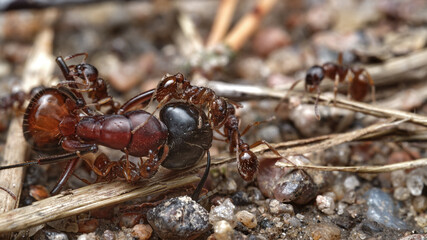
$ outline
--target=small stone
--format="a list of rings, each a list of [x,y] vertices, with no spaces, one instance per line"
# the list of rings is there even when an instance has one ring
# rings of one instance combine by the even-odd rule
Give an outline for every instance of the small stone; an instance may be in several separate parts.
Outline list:
[[[160,204],[154,208],[150,209],[147,214],[147,220],[155,232],[163,239],[184,239],[195,238],[209,229],[208,221],[209,217],[207,211],[200,205],[187,196],[183,196],[165,200]]]
[[[311,237],[315,240],[337,240],[341,239],[341,232],[339,227],[334,224],[330,223],[328,224],[324,223],[320,223],[313,226],[309,227],[310,231],[309,230]]]
[[[393,195],[396,200],[402,201],[406,200],[410,197],[410,193],[408,189],[404,187],[399,187],[395,189]]]
[[[96,234],[94,233],[90,233],[88,234],[83,234],[78,237],[77,240],[97,240]]]
[[[94,232],[97,228],[99,225],[99,221],[96,219],[90,219],[88,220],[79,221],[78,223],[78,226],[79,230],[77,230],[81,233],[87,233]]]
[[[105,230],[102,236],[104,240],[113,240],[117,239],[114,237],[116,237],[114,232],[110,230]]]
[[[344,187],[345,187],[347,191],[352,191],[356,189],[356,187],[360,186],[360,183],[356,176],[352,175],[348,177],[344,180]]]
[[[319,195],[316,198],[316,203],[318,207],[319,210],[328,215],[330,215],[334,214],[335,210],[335,204],[333,199],[331,196]]]
[[[270,201],[269,205],[270,209],[270,213],[275,214],[285,213],[294,214],[294,210],[292,205],[290,204],[286,204],[282,203],[275,199],[274,199]]]
[[[216,239],[218,239],[231,240],[233,236],[233,232],[234,232],[233,228],[230,224],[230,223],[224,220],[219,220],[221,221],[216,222],[213,225],[214,231],[214,235]]]
[[[257,222],[256,217],[255,215],[245,210],[244,210],[236,213],[236,217],[238,221],[245,225],[246,227],[250,228],[254,228],[257,226]]]
[[[301,170],[295,170],[286,175],[280,179],[280,181],[274,190],[274,198],[282,202],[292,202],[298,204],[303,204],[307,203],[313,199],[317,195],[318,188],[311,178],[305,171]]]
[[[424,185],[424,180],[422,176],[417,174],[417,175],[414,174],[412,175],[407,176],[406,183],[406,185],[410,192],[413,196],[420,196],[422,192]]]
[[[242,191],[239,191],[232,195],[231,199],[234,205],[238,206],[242,206],[250,204],[251,202],[247,193]]]
[[[34,235],[34,239],[38,239],[61,240],[67,240],[69,239],[67,235],[67,234],[55,230],[49,229],[43,229],[39,231]],[[87,237],[86,239],[88,239]]]
[[[343,202],[339,202],[337,208],[337,214],[340,215],[344,214],[344,212],[347,206],[348,206],[347,204]]]
[[[350,204],[354,204],[356,200],[356,192],[354,191],[350,191],[346,193],[342,199],[343,202],[346,203]]]
[[[384,225],[390,228],[397,229],[408,229],[406,223],[401,220],[394,215],[395,211],[395,207],[392,198],[386,193],[377,188],[373,188],[366,192],[365,196],[367,200],[368,209],[367,214],[368,219]]]
[[[134,235],[140,239],[138,240],[147,240],[151,237],[153,230],[150,225],[146,224],[138,224],[134,226],[132,230],[133,230]]]
[[[412,234],[414,235],[410,235],[405,237],[400,238],[399,240],[423,240],[427,239],[427,234]]]
[[[390,173],[391,176],[390,176],[392,184],[393,188],[402,187],[406,186],[406,182],[405,184],[407,174],[403,171],[405,170],[398,170]]]
[[[300,227],[302,225],[301,221],[297,218],[295,217],[291,217],[289,220],[289,225],[293,227]]]
[[[418,196],[413,199],[412,204],[415,210],[416,211],[420,213],[424,212],[427,208],[427,197],[423,196]]]
[[[234,226],[235,224],[235,217],[234,213],[235,207],[234,205],[228,197],[227,199],[225,199],[223,203],[217,206],[212,207],[210,212],[209,215],[209,222],[213,225],[217,222],[223,220],[227,221],[228,222],[232,225]]]
[[[427,227],[427,215],[425,214],[420,214],[420,215],[415,217],[414,219],[418,226],[422,228],[423,228]]]

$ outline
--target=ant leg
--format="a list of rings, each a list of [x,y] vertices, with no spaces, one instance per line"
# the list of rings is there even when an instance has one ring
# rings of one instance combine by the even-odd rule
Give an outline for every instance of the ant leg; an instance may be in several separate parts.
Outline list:
[[[340,81],[338,74],[336,74],[334,82],[334,106],[336,106],[336,101],[338,90],[338,85]]]
[[[285,95],[286,96],[283,96],[275,108],[274,112],[278,112],[279,109],[282,104],[284,103],[288,96],[290,91],[294,89],[299,82],[301,82],[302,79],[298,79],[300,80],[295,81],[288,90]],[[307,93],[307,84],[305,84],[305,90]]]
[[[138,107],[143,108],[147,106],[151,101],[153,96],[154,96],[155,90],[156,89],[152,89],[145,92],[139,94],[132,98],[122,105],[118,111],[117,110],[117,114],[123,114],[133,109]],[[142,106],[137,106],[140,105]]]
[[[364,70],[364,74],[365,72],[367,79],[368,77],[368,81],[371,87],[372,102],[374,103],[376,102],[375,93],[375,87],[374,82],[371,76],[367,70]]]
[[[257,121],[253,123],[248,125],[241,133],[241,136],[243,136],[253,127],[255,127],[263,123],[266,123],[271,121],[275,119],[275,116],[273,116],[265,120],[261,121]]]
[[[12,192],[8,189],[1,187],[0,186],[0,190],[2,190],[9,194],[15,201],[17,200],[17,196]]]
[[[321,90],[320,92],[320,88],[318,85],[317,90],[317,96],[315,102],[314,110],[316,119],[319,120],[321,119],[318,108],[318,101],[320,96]]]
[[[253,148],[258,146],[262,144],[266,145],[272,152],[278,156],[278,157],[283,158],[289,162],[291,164],[295,166],[296,166],[293,162],[286,158],[281,155],[271,144],[264,140],[260,140],[256,142],[249,147],[252,148]]]
[[[53,195],[56,195],[62,188],[74,171],[79,159],[79,157],[78,157],[71,160],[69,160],[59,179],[51,191],[52,196]]]
[[[210,170],[211,163],[211,159],[209,150],[207,150],[207,161],[204,174],[203,175],[198,184],[191,197],[192,197],[193,200],[196,201],[199,199],[200,193],[201,192],[209,174]]]
[[[65,62],[66,61],[79,56],[84,56],[83,61],[81,62],[85,63],[85,62],[88,57],[88,53],[84,52],[83,53],[79,53],[71,55],[64,57]]]
[[[351,90],[353,85],[354,79],[352,75],[350,74],[349,73],[348,80],[348,87],[347,98],[350,99],[351,99]]]

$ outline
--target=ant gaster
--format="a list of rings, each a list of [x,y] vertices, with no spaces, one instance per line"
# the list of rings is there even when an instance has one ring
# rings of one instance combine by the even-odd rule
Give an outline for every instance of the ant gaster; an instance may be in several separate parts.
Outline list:
[[[325,77],[334,81],[334,105],[337,95],[338,89],[338,85],[348,79],[348,97],[357,101],[362,101],[368,91],[368,87],[371,86],[372,101],[375,102],[375,88],[373,80],[369,73],[364,68],[354,67],[349,67],[343,64],[343,60],[342,53],[338,53],[338,63],[327,62],[321,66],[317,65],[313,66],[307,71],[305,79],[305,91],[311,93],[317,90],[317,96],[315,104],[315,114],[318,119],[320,119],[320,117],[317,106],[320,93],[320,84]],[[293,84],[289,90],[292,90],[300,80],[298,80]],[[276,108],[276,112],[281,104],[280,102]]]

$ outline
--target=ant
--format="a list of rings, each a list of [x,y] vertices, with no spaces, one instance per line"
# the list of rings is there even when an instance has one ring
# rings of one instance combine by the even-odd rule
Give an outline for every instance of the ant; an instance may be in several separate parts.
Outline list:
[[[61,81],[57,86],[65,86],[68,88],[73,90],[78,96],[82,98],[80,92],[87,92],[89,97],[92,101],[91,105],[95,105],[96,110],[100,110],[102,106],[109,106],[111,110],[107,113],[112,113],[118,110],[119,104],[113,100],[113,98],[109,95],[108,90],[109,87],[107,83],[104,79],[98,77],[98,70],[92,65],[85,62],[88,57],[88,53],[79,53],[71,55],[64,57],[60,56],[56,58],[57,65],[58,65],[66,81]],[[76,65],[72,65],[68,66],[65,62],[79,56],[83,56],[82,63]]]
[[[34,164],[47,164],[70,159],[55,187],[52,191],[52,195],[58,193],[72,173],[82,155],[91,152],[97,152],[100,145],[123,151],[126,156],[117,162],[111,162],[100,156],[95,165],[90,166],[100,179],[109,180],[116,177],[122,177],[132,184],[142,178],[150,178],[156,173],[160,165],[165,161],[165,167],[173,169],[180,169],[185,168],[199,160],[207,153],[208,159],[208,166],[202,179],[193,195],[197,199],[209,171],[210,157],[209,150],[212,140],[212,131],[206,117],[195,107],[189,104],[182,105],[172,104],[165,105],[161,112],[162,122],[144,110],[131,110],[141,103],[141,95],[138,95],[138,103],[132,99],[122,106],[113,114],[96,114],[88,108],[79,88],[70,81],[65,84],[60,84],[55,88],[47,88],[40,91],[32,98],[25,112],[23,124],[24,137],[34,150],[50,154],[32,162],[0,167],[0,170]],[[178,153],[185,148],[185,144],[189,144],[192,148],[193,152],[180,156]],[[138,166],[129,161],[129,155],[141,158]],[[60,67],[67,66],[60,61]],[[88,79],[86,74],[78,75]],[[151,96],[144,98],[147,103]],[[63,74],[66,78],[73,75]],[[97,92],[96,88],[89,91]],[[199,148],[198,151],[194,151],[195,147]],[[176,160],[183,163],[176,164]]]
[[[247,132],[249,128],[256,124],[250,125],[244,130],[242,134],[239,131],[239,120],[235,114],[235,109],[234,105],[240,106],[222,97],[217,96],[215,92],[211,89],[203,87],[194,86],[181,74],[180,73],[170,76],[166,76],[162,79],[154,90],[151,90],[134,97],[133,101],[128,103],[135,104],[144,102],[148,96],[152,96],[151,101],[156,100],[159,104],[157,110],[172,100],[178,100],[198,106],[201,108],[206,107],[208,114],[208,120],[213,130],[225,137],[225,141],[229,144],[229,151],[236,154],[238,169],[240,175],[246,181],[250,181],[254,178],[259,166],[258,158],[250,149],[259,145],[264,144],[277,155],[281,157],[280,153],[264,140],[258,141],[250,146],[242,139],[242,135]],[[127,108],[127,102],[122,106]],[[219,131],[223,127],[223,132]]]
[[[343,64],[343,58],[342,53],[338,53],[338,63],[327,62],[321,66],[317,65],[313,66],[307,71],[305,79],[305,91],[311,93],[317,90],[317,97],[315,103],[315,112],[316,118],[320,119],[320,115],[317,107],[320,94],[320,84],[325,77],[326,77],[334,81],[334,105],[336,104],[336,100],[338,89],[338,84],[343,82],[348,78],[348,97],[357,101],[362,101],[366,95],[369,87],[371,87],[372,101],[375,102],[375,87],[374,82],[368,71],[363,68],[355,67],[350,67]],[[292,90],[300,81],[299,79],[292,85],[288,91]],[[277,111],[281,105],[281,101],[275,109]]]

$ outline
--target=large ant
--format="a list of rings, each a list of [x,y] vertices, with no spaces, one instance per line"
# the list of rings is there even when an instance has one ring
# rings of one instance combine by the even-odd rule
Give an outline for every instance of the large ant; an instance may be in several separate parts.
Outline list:
[[[91,167],[94,172],[99,175],[99,179],[110,180],[114,177],[122,177],[129,182],[135,182],[142,178],[150,178],[156,173],[160,165],[165,161],[165,167],[173,169],[181,169],[190,166],[203,157],[207,151],[208,157],[208,166],[202,179],[193,195],[197,198],[209,171],[210,156],[208,151],[212,141],[212,130],[206,116],[195,107],[189,104],[169,104],[163,107],[161,114],[162,122],[144,110],[131,110],[141,103],[142,95],[138,95],[138,101],[130,100],[113,114],[96,114],[88,108],[79,88],[70,79],[65,84],[61,84],[56,88],[46,88],[37,93],[31,100],[24,115],[23,129],[25,138],[35,150],[50,154],[55,151],[60,153],[40,158],[36,161],[15,165],[0,167],[0,170],[10,168],[35,164],[47,164],[59,161],[70,159],[60,179],[52,190],[53,194],[58,193],[72,173],[80,157],[86,153],[97,152],[99,144],[114,149],[122,150],[125,154],[125,158],[117,162],[111,162],[104,157],[99,157]],[[179,156],[180,151],[185,149],[186,144],[190,144],[193,152]],[[141,161],[138,166],[129,161],[129,155],[139,157]],[[76,76],[64,74],[65,77],[71,76],[79,78],[90,79],[84,72]],[[144,101],[149,102],[152,92],[146,91]],[[62,68],[67,67],[64,62],[59,61],[58,65]],[[89,90],[96,93],[96,87]],[[69,72],[66,68],[63,73]]]
[[[348,79],[348,97],[357,101],[362,101],[368,92],[368,87],[371,86],[372,101],[375,102],[375,86],[373,80],[368,71],[363,68],[355,67],[350,67],[343,64],[343,58],[342,53],[338,53],[338,63],[327,62],[321,66],[317,65],[313,66],[307,71],[305,79],[305,91],[312,93],[317,90],[317,97],[315,103],[315,114],[318,119],[321,119],[317,107],[320,94],[320,85],[323,79],[326,77],[334,81],[334,105],[336,100],[338,89],[338,85]],[[291,86],[289,90],[292,90],[300,81],[299,79]],[[281,101],[275,110],[277,111],[281,103]]]
[[[171,76],[165,76],[159,83],[154,91],[146,92],[136,96],[129,104],[135,104],[146,101],[147,95],[152,95],[152,100],[157,100],[159,103],[158,109],[172,100],[179,100],[202,107],[206,107],[208,111],[208,120],[214,130],[224,137],[226,142],[229,143],[229,151],[236,154],[237,164],[239,173],[244,180],[251,181],[254,177],[258,169],[259,165],[257,157],[250,149],[261,144],[267,145],[276,155],[281,156],[270,144],[262,140],[255,143],[250,147],[241,137],[251,126],[247,127],[242,134],[239,131],[239,119],[236,117],[234,104],[224,98],[217,96],[215,92],[211,89],[203,87],[193,86],[181,73]],[[223,132],[219,131],[223,127]],[[126,103],[122,106],[127,107]]]

